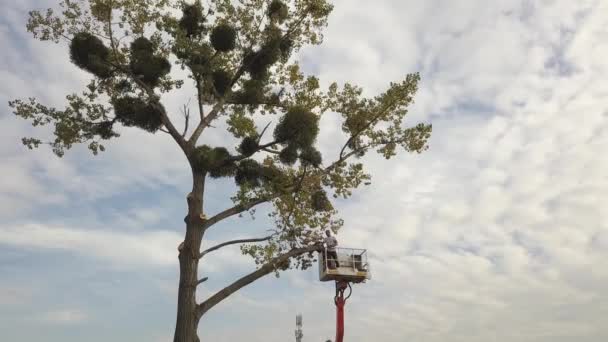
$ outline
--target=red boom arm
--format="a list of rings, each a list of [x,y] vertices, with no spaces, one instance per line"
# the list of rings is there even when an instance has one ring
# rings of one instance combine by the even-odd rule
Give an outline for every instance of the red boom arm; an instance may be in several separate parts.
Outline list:
[[[344,330],[344,306],[347,300],[352,292],[352,288],[350,286],[347,282],[336,281],[336,295],[334,299],[336,307],[336,333],[335,342],[343,342]],[[345,299],[344,292],[346,288],[349,288],[351,291]]]

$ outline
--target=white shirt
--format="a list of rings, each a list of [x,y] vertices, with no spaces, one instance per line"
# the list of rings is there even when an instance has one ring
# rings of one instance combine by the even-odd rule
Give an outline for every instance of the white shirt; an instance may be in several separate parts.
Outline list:
[[[326,236],[324,240],[324,242],[326,245],[327,251],[331,251],[332,252],[336,251],[336,247],[338,244],[337,239],[333,236]]]

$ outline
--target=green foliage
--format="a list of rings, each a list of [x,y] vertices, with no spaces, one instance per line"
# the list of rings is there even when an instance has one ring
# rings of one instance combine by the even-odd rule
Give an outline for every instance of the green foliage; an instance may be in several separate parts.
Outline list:
[[[70,44],[70,57],[72,62],[79,67],[101,78],[107,78],[112,76],[113,70],[108,61],[109,54],[109,50],[98,37],[86,32],[81,32],[74,36]]]
[[[231,134],[237,138],[243,138],[247,136],[252,136],[257,134],[255,123],[251,118],[247,116],[244,110],[233,110],[228,116],[228,118],[226,122],[228,126],[228,130]]]
[[[148,57],[154,53],[154,46],[152,42],[148,39],[142,36],[135,39],[131,44],[131,52],[133,56],[138,57]]]
[[[235,180],[236,184],[240,186],[245,185],[251,186],[255,187],[260,186],[263,173],[263,169],[261,165],[256,161],[252,159],[243,159],[239,164],[236,171]]]
[[[293,39],[288,34],[284,34],[280,28],[274,25],[269,25],[265,31],[265,42],[262,49],[268,56],[267,64],[268,62],[270,66],[280,60],[285,62],[289,59],[295,43]]]
[[[199,1],[194,4],[190,5],[185,5],[182,10],[182,16],[179,22],[179,26],[184,32],[187,37],[198,37],[206,30],[204,25],[205,19],[202,12],[202,8]]]
[[[251,105],[258,105],[266,100],[266,91],[264,82],[257,80],[253,79],[244,81],[242,87],[239,91],[234,92],[233,97],[233,102],[240,104]]]
[[[250,75],[252,79],[262,80],[268,78],[267,69],[268,65],[262,62],[262,60],[258,57],[258,53],[252,50],[247,50],[249,51],[245,51],[243,58],[243,64],[244,68]]]
[[[196,146],[195,153],[195,157],[196,163],[195,165],[197,170],[206,172],[212,165],[212,162],[210,157],[212,149],[210,146],[206,145]]]
[[[280,169],[273,165],[263,165],[261,171],[261,180],[269,184],[273,187],[275,191],[278,191],[285,181],[285,177],[284,172]]]
[[[224,95],[226,91],[230,88],[231,84],[232,76],[231,74],[223,70],[218,70],[213,72],[212,76],[215,89],[220,95]]]
[[[259,148],[259,145],[257,139],[253,137],[247,136],[241,142],[238,148],[239,152],[245,156],[250,156],[257,152]]]
[[[273,20],[275,20],[281,23],[287,19],[289,14],[288,12],[288,8],[282,1],[278,0],[273,0],[270,4],[268,8],[268,16]]]
[[[257,264],[263,264],[286,251],[301,245],[309,245],[321,240],[325,229],[337,231],[342,224],[342,220],[334,218],[336,212],[326,198],[322,198],[322,193],[314,195],[322,189],[320,174],[316,171],[308,172],[301,170],[297,172],[290,168],[285,170],[284,178],[290,179],[291,185],[295,182],[297,191],[290,191],[272,190],[277,191],[281,194],[273,200],[274,211],[268,215],[275,223],[277,235],[264,246],[256,245],[247,245],[242,247],[242,252],[253,257]],[[303,255],[291,259],[291,268],[306,269],[312,266],[314,257],[312,253]],[[275,265],[276,270],[282,270],[282,265]],[[317,198],[317,206],[313,205],[313,198]]]
[[[236,45],[236,30],[232,26],[225,24],[221,24],[213,28],[211,33],[210,40],[212,45],[216,51],[222,52],[226,52],[230,51],[234,49]]]
[[[333,6],[324,1],[311,1],[308,8],[310,15],[318,19],[325,17],[329,15],[333,9]]]
[[[318,167],[321,165],[322,161],[322,156],[320,152],[313,147],[307,147],[301,151],[300,156],[299,155],[300,160],[303,165],[310,165],[314,167]]]
[[[243,64],[244,68],[249,74],[252,79],[261,80],[266,80],[269,76],[269,69],[280,60],[287,61],[295,45],[295,43],[293,39],[283,34],[280,28],[274,25],[270,25],[264,30],[260,47],[256,50],[245,50],[243,57]]]
[[[319,190],[315,192],[314,192],[311,197],[311,205],[314,210],[319,211],[328,211],[333,209],[331,203],[327,197],[327,193],[323,190]]]
[[[278,46],[281,55],[281,59],[285,62],[288,60],[293,50],[294,46],[294,41],[290,38],[287,37],[280,40]]]
[[[227,177],[234,176],[236,170],[236,166],[232,159],[232,157],[226,148],[222,147],[218,147],[212,148],[207,145],[201,145],[196,148],[196,165],[197,169],[208,173],[210,177],[215,178]]]
[[[306,148],[313,145],[319,132],[318,122],[318,118],[315,114],[303,107],[296,106],[289,109],[277,125],[274,131],[275,140],[282,142],[287,142],[297,148]]]
[[[286,185],[286,176],[282,170],[271,164],[264,163],[262,164],[252,159],[243,159],[238,164],[235,175],[235,183],[242,188],[253,189],[259,189],[266,186],[273,189],[273,191],[280,192]]]
[[[342,130],[350,136],[346,145],[354,156],[360,157],[373,148],[387,159],[389,159],[396,154],[396,148],[400,146],[406,151],[419,153],[427,148],[427,143],[432,129],[431,125],[420,124],[412,128],[404,128],[403,122],[408,106],[413,100],[413,96],[417,90],[420,77],[418,73],[407,75],[405,80],[399,83],[391,83],[386,91],[372,99],[362,98],[362,89],[347,83],[340,92],[335,84],[330,88],[328,105],[331,110],[341,113],[344,119]]]
[[[200,78],[204,75],[209,73],[210,67],[209,63],[212,58],[212,49],[209,45],[205,44],[201,44],[194,49],[190,46],[186,48],[182,51],[175,54],[184,61],[192,71],[195,77],[196,78]]]
[[[246,53],[243,59],[243,64],[253,80],[264,80],[268,78],[268,69],[280,59],[281,55],[281,50],[274,45],[266,45],[261,47],[258,51],[250,51]]]
[[[134,88],[133,84],[130,80],[126,79],[121,79],[115,83],[113,88],[116,93],[119,94],[124,95],[133,92]]]
[[[208,157],[209,162],[208,172],[211,178],[229,177],[234,175],[236,170],[234,162],[230,160],[231,156],[227,149],[223,147],[214,147]]]
[[[279,159],[283,164],[288,165],[292,165],[297,161],[298,157],[298,149],[296,145],[295,144],[291,144],[286,146],[280,151],[279,155]]]
[[[153,87],[159,85],[160,79],[169,73],[171,69],[171,65],[167,59],[163,57],[154,55],[153,43],[144,37],[138,37],[131,45],[131,57],[130,68],[134,75],[139,78],[148,85]]]
[[[333,197],[336,198],[342,197],[344,199],[348,199],[352,194],[353,189],[357,189],[362,184],[370,185],[371,176],[365,172],[364,167],[362,163],[353,163],[349,164],[345,162],[339,162],[341,163],[336,163],[325,173],[321,177],[321,182],[323,186],[331,188],[334,192]]]
[[[54,130],[53,134],[55,138],[51,141],[45,142],[36,138],[23,138],[22,143],[30,149],[36,148],[43,144],[47,144],[51,146],[54,153],[58,156],[63,156],[66,150],[71,148],[74,144],[87,143],[90,150],[95,154],[106,149],[99,143],[99,139],[105,140],[119,136],[112,128],[113,121],[109,118],[112,108],[95,102],[98,83],[94,80],[87,86],[87,90],[82,95],[72,94],[66,96],[67,104],[65,109],[61,110],[41,104],[34,97],[26,100],[18,100],[8,101],[15,115],[30,121],[33,126],[39,126],[54,125]]]
[[[137,97],[126,96],[124,97],[118,98],[113,101],[114,110],[117,121],[125,126],[130,127],[135,126],[152,133],[156,132],[163,125],[161,117],[163,109],[161,105],[147,102]]]
[[[112,15],[112,11],[111,0],[95,0],[90,2],[90,8],[92,16],[98,20],[105,22],[111,20]]]
[[[118,137],[118,134],[113,131],[113,127],[114,121],[103,121],[92,125],[92,133],[95,135],[99,135],[101,139],[107,140],[114,137]]]

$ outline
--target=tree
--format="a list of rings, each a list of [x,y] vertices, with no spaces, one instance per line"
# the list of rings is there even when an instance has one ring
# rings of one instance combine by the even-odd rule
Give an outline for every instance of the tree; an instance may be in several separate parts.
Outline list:
[[[403,126],[403,121],[417,88],[419,74],[409,74],[400,82],[390,83],[386,91],[372,98],[362,96],[362,88],[347,83],[340,87],[335,83],[323,90],[316,76],[305,76],[292,56],[304,45],[322,43],[322,32],[333,6],[325,0],[208,0],[206,4],[169,0],[62,0],[61,11],[30,11],[27,29],[39,40],[66,44],[73,64],[90,74],[91,80],[84,90],[66,96],[67,104],[64,109],[49,107],[32,98],[9,101],[15,114],[37,126],[54,125],[54,141],[45,141],[31,137],[23,138],[23,144],[31,149],[48,144],[59,158],[76,144],[86,144],[95,156],[106,149],[102,142],[119,137],[118,126],[135,127],[152,133],[163,132],[177,143],[187,159],[192,174],[192,189],[187,195],[187,214],[185,218],[185,238],[178,248],[180,270],[177,317],[174,341],[185,342],[198,341],[197,328],[199,321],[209,310],[236,291],[266,275],[289,269],[305,269],[311,266],[324,229],[338,230],[343,223],[329,198],[348,198],[354,190],[371,179],[360,158],[374,151],[389,159],[399,151],[420,152],[426,149],[431,125]],[[223,247],[241,244],[241,251],[255,260],[258,268],[199,303],[195,299],[197,286],[208,278],[198,279],[199,264],[205,255]],[[200,250],[205,233],[224,219],[253,210],[263,204],[270,204],[270,217],[274,222],[274,233],[266,237],[227,241],[204,251]],[[342,130],[347,136],[335,158],[324,158],[315,145],[321,116],[328,113],[342,116]],[[234,206],[206,217],[203,211],[205,182],[224,177],[233,178],[238,189],[233,198]],[[197,120],[185,109],[185,128],[178,130],[174,123],[176,111],[163,105],[163,94],[179,91],[184,82],[192,82],[196,100]],[[241,141],[237,146],[210,146],[199,143],[201,136],[219,120],[224,120],[229,133]],[[278,119],[274,126],[257,127],[254,119],[260,115],[272,115]],[[179,80],[170,70],[180,67],[188,76]]]

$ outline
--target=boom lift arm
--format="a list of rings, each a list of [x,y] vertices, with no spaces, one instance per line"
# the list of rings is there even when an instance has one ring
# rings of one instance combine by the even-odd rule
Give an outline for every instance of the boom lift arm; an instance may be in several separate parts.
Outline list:
[[[336,333],[335,342],[343,342],[344,330],[344,307],[347,299],[351,296],[352,292],[352,288],[350,283],[342,281],[336,281],[336,294],[334,300],[336,307]],[[348,295],[345,298],[344,293],[347,288],[349,289]]]

